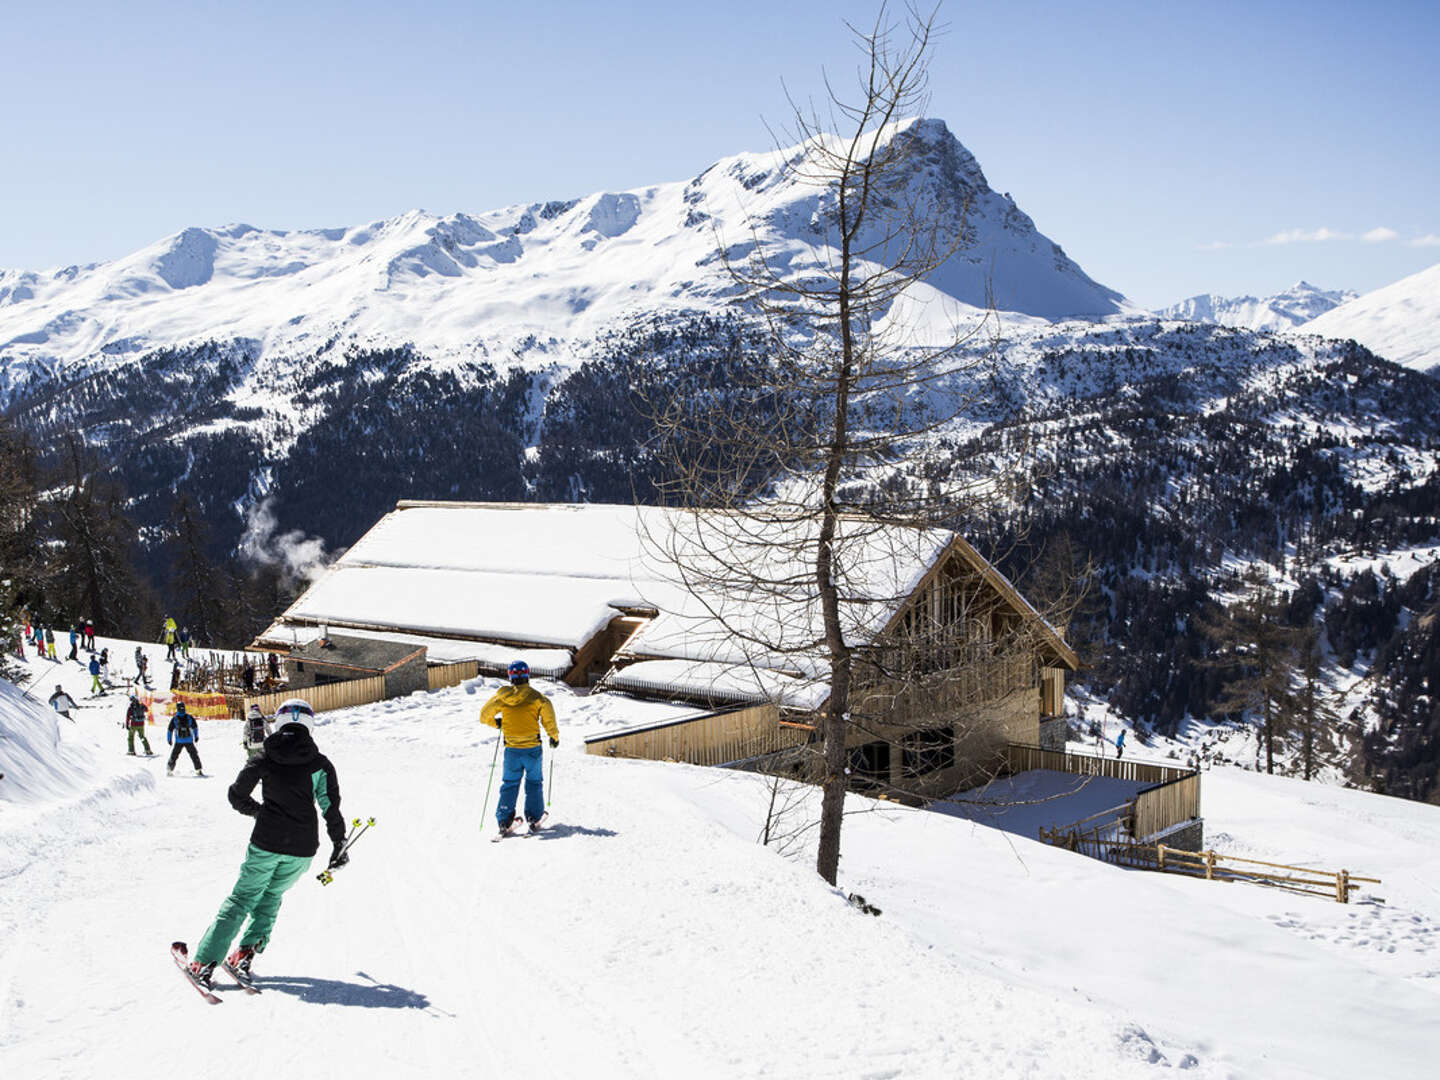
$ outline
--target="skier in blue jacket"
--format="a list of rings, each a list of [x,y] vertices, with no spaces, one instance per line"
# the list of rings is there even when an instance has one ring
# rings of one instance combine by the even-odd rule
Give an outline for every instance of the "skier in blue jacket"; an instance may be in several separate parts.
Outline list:
[[[1122,730],[1118,735],[1115,743],[1117,751],[1117,759],[1121,758],[1123,755],[1125,740],[1125,732]]]
[[[189,715],[183,703],[178,703],[167,730],[167,742],[172,743],[173,747],[167,766],[167,776],[172,774],[182,748],[187,749],[197,775],[203,775],[201,762],[195,745],[198,741],[198,725],[194,717]]]

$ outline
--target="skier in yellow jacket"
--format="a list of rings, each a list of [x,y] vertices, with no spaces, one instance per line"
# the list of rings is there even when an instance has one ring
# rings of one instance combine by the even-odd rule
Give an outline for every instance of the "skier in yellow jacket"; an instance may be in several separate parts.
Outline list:
[[[513,832],[518,825],[515,812],[522,774],[525,781],[525,817],[532,832],[544,826],[545,809],[542,772],[541,724],[548,735],[552,750],[560,744],[554,708],[548,698],[529,685],[529,668],[526,662],[517,660],[510,664],[508,670],[511,685],[501,688],[481,707],[480,720],[503,731],[505,751],[497,818],[502,835]]]

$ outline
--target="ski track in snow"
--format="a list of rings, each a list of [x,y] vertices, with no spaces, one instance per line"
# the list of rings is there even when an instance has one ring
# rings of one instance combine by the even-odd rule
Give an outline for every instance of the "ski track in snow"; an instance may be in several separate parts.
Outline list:
[[[564,742],[556,757],[552,831],[491,845],[495,791],[481,816],[495,737],[474,715],[495,683],[477,679],[462,687],[320,716],[315,739],[338,766],[344,814],[379,820],[328,888],[312,880],[323,859],[288,893],[271,947],[257,962],[258,998],[218,978],[221,1008],[197,1002],[164,953],[171,939],[196,943],[235,878],[252,822],[229,809],[224,790],[243,760],[237,723],[204,721],[200,749],[212,779],[164,778],[164,757],[123,759],[119,695],[77,715],[77,739],[121,760],[91,796],[42,808],[0,804],[0,1060],[8,1077],[189,1076],[204,1061],[244,1061],[247,1073],[274,1076],[492,1077],[535,1072],[556,1077],[1132,1077],[1175,1068],[1197,1076],[1347,1076],[1370,1051],[1334,1052],[1353,1031],[1370,1031],[1396,1077],[1440,1049],[1433,1035],[1440,895],[1417,880],[1384,905],[1343,906],[1267,892],[1122,872],[954,818],[886,807],[849,818],[840,896],[816,880],[806,852],[787,860],[753,842],[763,805],[757,776],[585,756],[577,730],[635,719],[635,704],[555,688]],[[1253,996],[1284,998],[1274,1038],[1250,1028]],[[1403,807],[1411,841],[1435,837],[1425,807]],[[859,889],[885,910],[877,920],[844,904],[843,888]],[[1349,802],[1325,798],[1358,830],[1371,827]],[[1358,1000],[1331,1003],[1347,984]],[[162,1023],[176,1045],[153,1038]]]

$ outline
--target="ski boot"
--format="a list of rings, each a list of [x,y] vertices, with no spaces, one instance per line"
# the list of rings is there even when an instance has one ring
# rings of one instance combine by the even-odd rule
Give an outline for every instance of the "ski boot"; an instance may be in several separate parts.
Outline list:
[[[203,965],[193,960],[189,965],[189,972],[196,982],[202,986],[208,991],[213,989],[213,973],[216,966],[215,962],[210,962]]]
[[[249,979],[251,975],[251,967],[255,952],[254,948],[250,946],[240,946],[233,951],[225,962],[227,967],[244,979]]]

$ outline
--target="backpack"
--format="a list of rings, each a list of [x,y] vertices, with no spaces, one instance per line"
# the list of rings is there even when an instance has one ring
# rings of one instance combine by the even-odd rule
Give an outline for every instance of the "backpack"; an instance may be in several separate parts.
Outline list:
[[[191,737],[192,733],[192,717],[187,713],[177,713],[175,720],[177,737],[182,739]]]
[[[263,744],[265,737],[265,719],[257,717],[246,719],[246,741],[248,745],[257,746]]]

